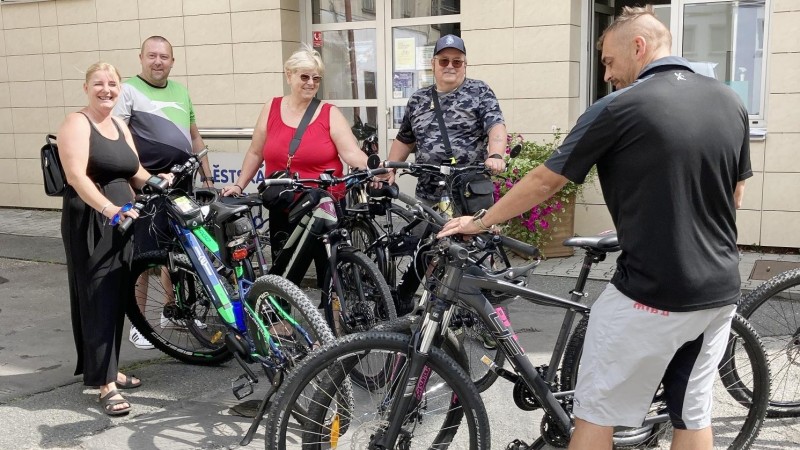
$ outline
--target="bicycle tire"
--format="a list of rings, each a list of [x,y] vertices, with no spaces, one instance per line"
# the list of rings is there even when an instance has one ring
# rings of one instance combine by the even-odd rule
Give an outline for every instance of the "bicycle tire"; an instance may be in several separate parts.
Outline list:
[[[377,225],[363,217],[351,217],[347,222],[350,235],[350,240],[353,247],[363,252],[368,257],[375,262],[379,270],[384,276],[391,287],[391,282],[387,276],[387,265],[386,254],[382,245],[375,245],[382,232],[377,229]],[[363,205],[357,205],[355,209],[363,210],[369,206]]]
[[[285,278],[275,275],[265,275],[255,280],[247,293],[246,300],[256,314],[257,318],[246,315],[248,332],[259,354],[265,357],[276,357],[270,349],[267,337],[262,334],[254,320],[259,320],[267,327],[270,334],[278,345],[280,350],[292,363],[306,356],[317,347],[333,342],[335,338],[322,315],[306,296],[302,290]],[[278,306],[292,318],[287,319],[277,312]]]
[[[760,337],[766,350],[771,374],[772,390],[766,416],[771,418],[800,416],[800,359],[800,306],[797,302],[798,296],[785,292],[800,285],[800,269],[794,269],[776,275],[745,296],[739,306],[739,313],[748,320]]]
[[[718,372],[720,376],[716,379],[714,387],[714,405],[712,423],[714,430],[714,448],[726,448],[732,450],[746,450],[752,446],[760,431],[765,415],[769,397],[769,371],[763,347],[756,333],[743,317],[737,315],[732,319],[730,341],[741,342],[744,351],[726,355],[720,363]],[[615,429],[615,448],[669,448],[670,444],[663,439],[669,435],[672,427],[668,421],[651,427]],[[578,368],[588,321],[585,316],[578,324],[573,332],[566,349],[562,369],[562,390],[573,390],[578,376]],[[736,390],[739,386],[726,386],[723,381],[729,376],[725,371],[733,365],[743,368],[750,366],[749,388],[752,395],[748,403],[744,405],[731,394],[731,389]],[[661,388],[658,389],[650,412],[656,414],[666,409],[660,397]],[[724,408],[724,420],[718,421],[713,417],[718,417]],[[739,362],[733,364],[730,358],[741,358]]]
[[[343,448],[365,448],[363,440],[370,440],[385,422],[386,405],[395,391],[391,382],[384,383],[386,394],[355,395],[353,406],[346,408],[332,399],[339,398],[337,387],[360,361],[360,357],[366,354],[383,354],[390,360],[386,363],[403,371],[402,361],[406,361],[410,342],[409,336],[396,333],[370,331],[349,336],[325,347],[303,362],[284,382],[273,400],[266,432],[266,449],[284,450],[287,442],[303,441],[302,448],[317,449],[329,445],[335,436],[337,445]],[[435,347],[430,350],[427,366],[431,371],[422,391],[417,392],[421,399],[413,412],[402,412],[407,419],[403,432],[406,439],[399,448],[445,448],[451,443],[474,449],[488,449],[490,445],[489,419],[479,394],[459,364],[440,349]],[[302,424],[294,420],[295,402],[311,397],[307,416]],[[348,430],[336,432],[337,418],[343,416],[348,425]],[[411,440],[416,438],[429,440],[423,443]],[[328,414],[332,412],[334,420],[328,420]],[[362,410],[371,412],[362,415]]]
[[[168,293],[162,282],[168,271],[169,260],[166,252],[156,251],[143,254],[133,260],[132,266],[131,289],[133,293],[126,308],[126,313],[131,323],[157,348],[166,354],[184,363],[203,365],[216,365],[230,360],[233,356],[222,339],[214,339],[218,332],[223,336],[227,327],[219,316],[193,267],[185,255],[178,254],[173,257],[175,271],[170,276],[172,294]],[[146,292],[146,301],[143,312],[137,302],[137,295],[141,296]],[[147,291],[140,286],[140,276],[147,276]],[[204,339],[198,339],[198,334],[202,334]],[[172,302],[173,295],[179,297]]]
[[[338,313],[334,312],[335,306],[329,301],[325,302],[330,326],[336,336],[367,330],[379,322],[397,319],[396,309],[391,299],[389,287],[374,262],[361,252],[353,247],[344,247],[337,250],[337,270],[345,298],[339,300],[340,309]],[[328,273],[326,293],[328,299],[333,299],[335,292],[332,279]]]

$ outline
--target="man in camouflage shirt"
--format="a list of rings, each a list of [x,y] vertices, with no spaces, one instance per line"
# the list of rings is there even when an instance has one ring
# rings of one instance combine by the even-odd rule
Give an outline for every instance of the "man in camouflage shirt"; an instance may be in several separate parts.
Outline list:
[[[502,113],[496,96],[485,82],[466,78],[466,52],[463,40],[455,35],[445,35],[436,42],[432,64],[435,82],[433,86],[423,88],[414,93],[409,100],[400,129],[390,149],[388,161],[405,161],[413,150],[416,154],[416,163],[440,164],[448,160],[442,135],[433,105],[432,89],[436,89],[453,155],[458,165],[476,164],[482,162],[496,174],[505,170],[504,154],[507,140],[507,133]],[[429,176],[421,176],[417,182],[416,197],[431,203],[437,202],[441,195],[434,180]],[[392,173],[390,182],[395,181]]]

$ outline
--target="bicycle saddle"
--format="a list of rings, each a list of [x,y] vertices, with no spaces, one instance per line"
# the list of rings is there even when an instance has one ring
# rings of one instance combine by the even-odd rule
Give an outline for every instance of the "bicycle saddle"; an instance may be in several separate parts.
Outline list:
[[[229,205],[222,202],[216,202],[210,205],[210,209],[216,224],[223,224],[231,217],[248,210],[250,206],[244,205]]]
[[[396,184],[390,185],[386,183],[382,183],[381,188],[374,188],[371,186],[367,186],[367,195],[371,197],[388,197],[394,199],[398,198],[399,193],[399,189]]]
[[[220,197],[218,200],[222,203],[232,206],[245,205],[249,207],[261,206],[263,205],[263,201],[260,196],[252,195],[244,195],[246,196],[236,197],[232,196],[224,197]]]
[[[602,234],[594,236],[582,237],[575,237],[566,239],[563,243],[564,246],[580,247],[588,250],[590,249],[608,253],[615,252],[620,250],[617,234],[614,232],[612,233]]]

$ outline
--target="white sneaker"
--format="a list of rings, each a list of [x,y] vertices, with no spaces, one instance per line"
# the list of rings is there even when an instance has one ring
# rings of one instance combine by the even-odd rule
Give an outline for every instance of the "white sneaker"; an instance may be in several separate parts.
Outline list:
[[[160,320],[160,325],[161,329],[186,329],[186,325],[185,320],[179,319],[171,319],[164,316],[163,311]],[[194,318],[194,323],[196,328],[201,329],[206,329],[208,325]]]
[[[143,336],[134,326],[130,326],[129,340],[136,348],[144,350],[154,349],[154,347],[145,336]]]

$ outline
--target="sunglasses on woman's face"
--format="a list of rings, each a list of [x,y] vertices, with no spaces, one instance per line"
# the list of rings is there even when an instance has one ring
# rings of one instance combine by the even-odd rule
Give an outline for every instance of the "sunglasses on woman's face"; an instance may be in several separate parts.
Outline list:
[[[454,68],[458,69],[462,67],[465,61],[463,60],[458,59],[440,58],[433,58],[437,60],[440,67],[445,68],[452,63],[453,68]]]
[[[306,74],[300,74],[300,78],[303,83],[306,83],[310,81],[308,80],[312,80],[314,84],[317,84],[321,82],[322,78],[321,76],[313,76]]]

